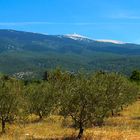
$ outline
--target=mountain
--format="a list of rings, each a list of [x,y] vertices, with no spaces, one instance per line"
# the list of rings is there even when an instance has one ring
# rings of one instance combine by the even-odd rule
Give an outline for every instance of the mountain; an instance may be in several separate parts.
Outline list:
[[[98,70],[115,71],[126,73],[130,72],[134,69],[140,69],[140,45],[136,44],[128,43],[124,43],[119,41],[111,40],[94,40],[87,37],[76,34],[60,35],[47,35],[20,31],[10,30],[0,30],[0,71],[4,73],[11,74],[22,77],[23,76],[34,75],[42,72],[47,69],[55,68],[55,67],[59,66],[67,70],[76,71],[82,68],[88,71]]]

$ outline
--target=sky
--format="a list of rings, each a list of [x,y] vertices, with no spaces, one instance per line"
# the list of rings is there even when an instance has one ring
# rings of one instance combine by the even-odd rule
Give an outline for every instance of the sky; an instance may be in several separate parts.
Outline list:
[[[140,0],[0,0],[0,29],[10,29],[48,34],[58,35],[67,34],[71,34],[75,33],[79,34],[95,39],[104,39],[119,40],[125,42],[140,43]]]

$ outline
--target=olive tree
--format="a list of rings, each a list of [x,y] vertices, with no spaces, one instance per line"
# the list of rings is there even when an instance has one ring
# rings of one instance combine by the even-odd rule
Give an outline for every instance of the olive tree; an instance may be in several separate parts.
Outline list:
[[[104,94],[106,98],[105,98],[107,105],[106,103],[106,107],[108,107],[108,110],[109,108],[112,114],[112,116],[116,114],[118,112],[123,109],[123,106],[128,104],[136,100],[138,92],[138,90],[137,86],[133,84],[129,81],[128,80],[127,78],[121,75],[114,73],[110,73],[108,74],[108,73],[103,75],[98,75],[100,79],[101,76],[105,77],[104,78],[105,86],[106,89]]]
[[[48,116],[54,107],[55,99],[54,90],[51,85],[52,84],[50,84],[46,82],[42,82],[44,83],[36,84],[38,83],[33,83],[27,86],[25,90],[25,97],[27,101],[27,111],[32,114],[38,115],[41,120],[43,117],[44,116]]]
[[[75,126],[80,129],[79,130],[78,138],[81,138],[85,127],[88,127],[88,125],[94,123],[95,121],[104,110],[105,105],[104,104],[104,97],[102,93],[102,89],[99,89],[98,91],[97,80],[94,84],[91,79],[86,77],[86,75],[79,74],[74,78],[73,78],[68,82],[66,82],[67,84],[66,88],[61,90],[62,95],[61,104],[60,114],[64,116],[64,117],[69,116],[71,117],[74,122]]]
[[[14,79],[10,78],[1,77],[0,80],[0,116],[2,131],[4,134],[5,130],[5,126],[6,122],[10,121],[12,119],[16,118],[17,115],[19,110],[19,106],[20,102],[19,103],[21,92],[21,85],[19,81]]]

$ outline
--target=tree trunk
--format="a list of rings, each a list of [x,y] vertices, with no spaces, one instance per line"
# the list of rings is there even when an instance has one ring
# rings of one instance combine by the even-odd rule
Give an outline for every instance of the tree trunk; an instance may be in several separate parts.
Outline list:
[[[84,130],[82,127],[83,126],[80,126],[79,133],[77,138],[80,139],[82,138]]]
[[[112,116],[114,116],[114,112],[115,111],[111,110]]]
[[[99,119],[95,122],[95,126],[99,126],[99,127],[103,126],[104,122],[104,120],[105,119],[101,118]]]
[[[42,114],[40,112],[39,114],[39,119],[42,120],[43,118]]]
[[[1,124],[2,129],[2,133],[5,133],[5,122],[3,118]]]

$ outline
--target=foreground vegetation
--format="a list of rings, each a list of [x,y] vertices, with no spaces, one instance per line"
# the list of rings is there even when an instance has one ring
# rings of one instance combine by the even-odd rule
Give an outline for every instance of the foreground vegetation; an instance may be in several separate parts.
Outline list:
[[[7,132],[8,133],[1,135],[0,140],[25,140],[28,138],[32,139],[31,140],[35,139],[39,139],[43,140],[51,138],[58,139],[60,139],[66,137],[72,137],[77,135],[77,132],[71,126],[71,120],[66,119],[65,123],[62,118],[59,116],[51,116],[41,121],[38,121],[38,117],[34,115],[31,115],[28,119],[28,123],[18,124],[20,123],[16,122],[12,124],[7,124]],[[88,140],[89,140],[94,137],[94,140],[139,140],[140,138],[140,110],[140,101],[137,102],[124,109],[124,111],[120,113],[120,116],[114,117],[109,118],[105,120],[105,125],[101,127],[97,127],[90,128],[85,131],[84,137]]]
[[[1,76],[0,81],[0,116],[2,132],[2,137],[6,138],[7,135],[9,139],[9,133],[12,132],[11,138],[16,137],[18,139],[21,137],[25,139],[33,139],[34,135],[49,137],[65,137],[73,135],[73,140],[75,136],[80,139],[85,137],[83,136],[89,137],[86,139],[90,139],[90,137],[96,137],[96,131],[102,131],[102,137],[101,134],[97,138],[104,138],[109,137],[110,128],[113,127],[115,132],[119,130],[121,135],[125,127],[129,129],[124,133],[128,134],[127,131],[132,130],[131,124],[128,123],[132,121],[135,125],[134,129],[137,134],[137,129],[139,132],[139,113],[139,109],[135,111],[137,111],[137,115],[134,113],[130,115],[133,117],[128,117],[128,113],[126,109],[131,110],[128,108],[129,104],[138,107],[139,101],[134,105],[134,103],[138,100],[139,96],[139,91],[138,80],[136,85],[134,81],[138,73],[134,72],[130,79],[131,81],[127,78],[123,76],[116,73],[112,73],[98,72],[93,74],[77,73],[72,73],[64,71],[58,69],[52,72],[46,72],[44,75],[43,80],[37,81],[22,81],[3,75]],[[24,132],[29,128],[31,130],[29,134]],[[3,135],[6,131],[7,134]],[[78,135],[76,136],[76,132]]]

